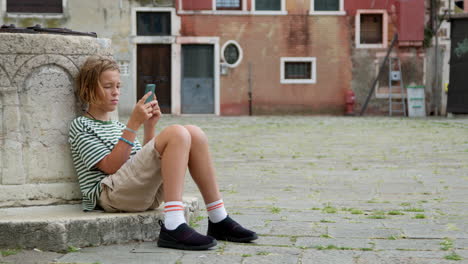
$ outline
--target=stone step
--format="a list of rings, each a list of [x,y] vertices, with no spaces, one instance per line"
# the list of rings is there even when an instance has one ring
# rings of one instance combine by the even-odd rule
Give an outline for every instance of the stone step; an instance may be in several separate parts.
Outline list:
[[[163,213],[161,208],[156,210],[137,213],[107,213],[98,211],[88,212],[83,212],[80,203],[76,205],[62,205],[8,208],[0,208],[0,248],[35,248],[50,251],[65,251],[70,247],[80,247],[95,246],[136,241],[155,241],[158,237],[160,228],[158,221],[163,219]],[[197,215],[199,210],[198,198],[184,197],[185,211],[187,222],[193,217]]]

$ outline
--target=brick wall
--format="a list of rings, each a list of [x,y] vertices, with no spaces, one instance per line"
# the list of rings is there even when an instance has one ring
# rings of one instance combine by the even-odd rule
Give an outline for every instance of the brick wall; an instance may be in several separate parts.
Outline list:
[[[252,64],[252,89],[254,114],[299,113],[317,113],[342,114],[344,110],[344,92],[350,88],[351,76],[350,45],[349,27],[345,17],[335,16],[313,16],[296,14],[284,16],[254,16],[200,15],[188,15],[182,16],[182,25],[181,36],[219,36],[221,48],[227,40],[234,40],[238,42],[243,50],[244,57],[240,65],[229,70],[229,74],[221,76],[221,114],[226,115],[248,114],[249,69],[248,64]],[[317,82],[313,84],[280,84],[280,63],[281,57],[316,57],[317,73]]]

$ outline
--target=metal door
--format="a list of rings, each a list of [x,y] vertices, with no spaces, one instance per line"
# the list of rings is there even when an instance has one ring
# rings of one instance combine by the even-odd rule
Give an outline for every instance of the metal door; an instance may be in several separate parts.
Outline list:
[[[468,113],[468,59],[468,18],[460,18],[451,20],[452,27],[451,30],[451,47],[450,70],[450,80],[448,92],[447,111],[451,113],[466,114]]]
[[[214,96],[214,50],[213,45],[182,45],[182,73],[181,112],[185,114],[202,114],[215,113]]]
[[[155,92],[158,102],[163,113],[171,113],[171,46],[164,44],[139,44],[137,47],[137,102],[144,94],[146,84],[151,83],[157,84]]]

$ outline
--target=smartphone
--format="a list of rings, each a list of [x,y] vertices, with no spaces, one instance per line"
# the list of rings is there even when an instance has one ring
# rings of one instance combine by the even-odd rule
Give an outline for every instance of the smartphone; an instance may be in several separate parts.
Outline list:
[[[153,93],[146,99],[145,104],[154,100],[155,96],[155,91],[156,85],[154,84],[146,84],[145,90],[145,94],[146,94],[151,91]]]

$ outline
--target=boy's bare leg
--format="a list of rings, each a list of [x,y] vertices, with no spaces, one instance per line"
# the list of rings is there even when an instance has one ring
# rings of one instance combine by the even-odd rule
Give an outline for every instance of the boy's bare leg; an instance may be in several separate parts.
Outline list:
[[[228,216],[224,206],[218,186],[213,163],[209,151],[207,138],[204,132],[198,127],[189,125],[184,127],[190,132],[192,142],[190,150],[188,166],[192,177],[198,186],[206,203],[209,220],[207,234],[219,240],[223,240],[237,242],[250,242],[258,238],[256,233],[243,227],[238,223]]]
[[[217,182],[215,171],[211,156],[209,151],[207,138],[204,132],[199,127],[190,125],[186,125],[185,127],[191,135],[191,145],[188,164],[189,169],[192,177],[200,190],[201,193],[206,204],[208,204],[221,199],[221,196]]]
[[[164,201],[182,201],[182,197],[184,186],[184,179],[187,168],[191,143],[191,136],[185,127],[178,125],[173,125],[164,129],[160,134],[156,136],[155,143],[155,147],[161,156],[161,163],[164,191]]]

